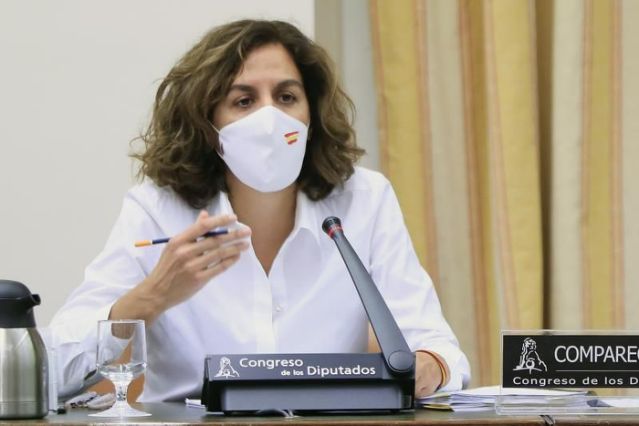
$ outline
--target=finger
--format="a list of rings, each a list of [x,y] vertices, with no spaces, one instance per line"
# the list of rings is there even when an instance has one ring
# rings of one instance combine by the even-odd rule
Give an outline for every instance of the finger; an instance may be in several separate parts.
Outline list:
[[[438,384],[437,380],[430,376],[426,376],[415,381],[415,391],[416,397],[422,397],[430,395],[436,391]]]
[[[207,212],[202,211],[198,217],[195,223],[189,227],[183,232],[172,238],[169,243],[173,242],[173,246],[178,246],[195,241],[196,240],[207,232],[215,228],[230,225],[236,221],[237,217],[232,214],[209,216]]]
[[[248,241],[241,241],[240,242],[215,249],[204,254],[192,260],[187,264],[187,268],[194,270],[198,270],[208,268],[209,265],[216,264],[225,260],[226,258],[238,255],[249,247]]]
[[[240,256],[238,253],[237,255],[226,258],[214,265],[209,268],[199,271],[196,275],[199,282],[205,283],[214,277],[220,274],[229,268],[239,260]]]
[[[227,234],[222,234],[213,236],[209,236],[205,238],[199,239],[194,247],[202,248],[202,251],[207,251],[228,243],[231,242],[249,237],[252,232],[250,228],[246,227],[234,229],[229,229]]]
[[[222,244],[241,239],[249,237],[252,233],[252,230],[248,226],[244,226],[234,229],[229,229],[227,234],[223,234],[212,237],[207,237],[206,240],[213,240],[217,242],[221,245]]]
[[[189,258],[200,256],[204,253],[212,251],[224,245],[227,245],[232,242],[239,241],[250,236],[252,231],[247,227],[245,228],[237,229],[229,231],[229,233],[221,235],[208,237],[201,239],[189,245],[186,249],[186,256]]]
[[[434,393],[436,389],[436,388],[432,383],[428,383],[430,384],[424,386],[420,386],[418,389],[416,386],[415,394],[416,398],[420,398],[428,396]]]

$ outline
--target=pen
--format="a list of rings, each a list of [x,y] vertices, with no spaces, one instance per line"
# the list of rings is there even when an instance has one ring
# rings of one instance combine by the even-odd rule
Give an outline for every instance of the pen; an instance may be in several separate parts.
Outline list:
[[[135,242],[135,247],[141,247],[159,244],[163,244],[168,242],[171,238],[158,238],[160,239],[147,240],[143,240]],[[229,230],[226,228],[219,228],[206,233],[201,237],[211,237],[221,235],[228,234]]]

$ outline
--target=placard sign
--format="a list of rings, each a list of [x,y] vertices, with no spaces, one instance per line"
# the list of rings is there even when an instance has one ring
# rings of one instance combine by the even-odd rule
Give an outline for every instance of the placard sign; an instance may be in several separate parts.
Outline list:
[[[502,387],[508,388],[639,388],[639,334],[617,334],[613,335],[595,334],[522,334],[502,334]]]

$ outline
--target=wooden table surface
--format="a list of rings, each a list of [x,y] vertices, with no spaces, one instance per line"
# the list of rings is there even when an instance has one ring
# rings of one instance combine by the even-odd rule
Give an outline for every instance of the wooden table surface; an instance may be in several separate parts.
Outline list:
[[[541,416],[519,417],[508,417],[500,416],[491,411],[468,413],[458,413],[420,409],[399,414],[313,415],[288,418],[271,416],[265,417],[246,417],[206,414],[203,409],[187,407],[182,403],[140,403],[132,405],[153,415],[149,417],[128,418],[123,421],[116,419],[91,417],[87,415],[93,412],[83,409],[72,410],[65,414],[51,414],[43,419],[35,420],[10,420],[0,421],[0,425],[36,425],[49,424],[58,425],[67,424],[100,425],[117,423],[131,425],[199,425],[203,424],[228,426],[235,425],[240,426],[257,425],[261,426],[298,424],[309,425],[328,425],[332,426],[347,425],[440,425],[445,424],[468,425],[548,425]]]
[[[182,403],[143,403],[133,404],[136,408],[152,413],[151,417],[127,418],[122,421],[118,419],[90,417],[87,415],[94,412],[83,409],[72,410],[65,414],[51,414],[43,419],[31,420],[0,420],[1,426],[16,425],[93,425],[120,424],[149,426],[154,425],[200,425],[245,426],[254,425],[259,426],[300,424],[307,425],[352,426],[359,425],[395,425],[399,426],[414,425],[442,425],[446,424],[459,425],[552,425],[581,426],[610,425],[620,426],[629,425],[639,425],[639,416],[500,416],[491,411],[460,413],[422,409],[397,414],[317,415],[304,415],[293,418],[286,418],[277,416],[249,417],[214,415],[205,413],[203,409],[187,407]]]

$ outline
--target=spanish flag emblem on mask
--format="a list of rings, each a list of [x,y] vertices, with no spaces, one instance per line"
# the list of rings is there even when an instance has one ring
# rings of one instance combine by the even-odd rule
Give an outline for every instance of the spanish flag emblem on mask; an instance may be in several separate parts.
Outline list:
[[[290,145],[298,141],[298,137],[299,131],[294,131],[285,134],[285,139],[288,145]]]

